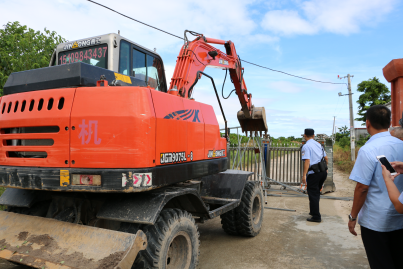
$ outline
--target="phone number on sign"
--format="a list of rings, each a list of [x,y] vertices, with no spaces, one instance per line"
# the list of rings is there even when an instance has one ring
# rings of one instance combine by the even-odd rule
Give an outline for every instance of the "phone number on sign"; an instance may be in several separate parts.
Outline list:
[[[98,48],[88,49],[75,52],[68,53],[67,55],[64,55],[59,58],[60,62],[60,64],[65,64],[87,60],[92,59],[96,59],[105,58],[107,47],[100,47]]]

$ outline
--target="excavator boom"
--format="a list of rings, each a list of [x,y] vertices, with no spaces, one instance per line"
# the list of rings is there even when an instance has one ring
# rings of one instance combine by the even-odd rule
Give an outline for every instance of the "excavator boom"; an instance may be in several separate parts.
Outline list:
[[[252,94],[248,93],[245,81],[243,77],[243,70],[241,61],[238,56],[233,42],[210,38],[205,37],[201,34],[190,32],[198,37],[190,42],[186,41],[180,52],[169,90],[170,94],[179,90],[180,95],[185,98],[191,98],[192,91],[191,90],[193,84],[198,78],[198,71],[203,71],[207,67],[228,69],[230,74],[231,80],[235,86],[235,90],[241,105],[241,109],[237,114],[237,116],[243,132],[265,132],[268,130],[266,120],[265,109],[262,107],[254,107],[252,104]],[[226,53],[222,52],[209,44],[214,44],[225,45]],[[185,40],[187,40],[186,35],[189,31],[185,31]]]

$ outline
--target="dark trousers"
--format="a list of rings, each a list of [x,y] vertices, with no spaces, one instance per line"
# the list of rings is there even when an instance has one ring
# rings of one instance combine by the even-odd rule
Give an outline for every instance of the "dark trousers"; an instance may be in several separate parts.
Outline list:
[[[319,211],[320,191],[327,176],[327,172],[321,172],[317,173],[311,174],[307,176],[307,188],[309,200],[310,208],[310,215],[311,213],[313,219],[321,219],[321,216]]]
[[[361,233],[362,239],[366,252],[367,256],[371,269],[399,269],[403,268],[403,257],[402,259],[403,251],[402,245],[403,239],[403,229],[398,230],[390,232],[377,232],[361,226]]]

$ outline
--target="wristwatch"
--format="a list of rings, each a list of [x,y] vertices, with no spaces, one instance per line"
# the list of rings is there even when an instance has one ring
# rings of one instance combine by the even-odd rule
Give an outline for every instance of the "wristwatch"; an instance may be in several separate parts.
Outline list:
[[[350,213],[349,216],[348,216],[350,221],[356,221],[357,217],[355,218],[352,217]]]

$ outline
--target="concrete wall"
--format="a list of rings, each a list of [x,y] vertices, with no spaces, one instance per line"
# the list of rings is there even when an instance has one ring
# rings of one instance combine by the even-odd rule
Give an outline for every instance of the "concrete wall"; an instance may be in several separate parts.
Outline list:
[[[365,129],[367,128],[355,128],[355,132],[356,140],[357,140],[361,137],[359,136],[363,136],[366,137],[368,134],[367,130]]]

